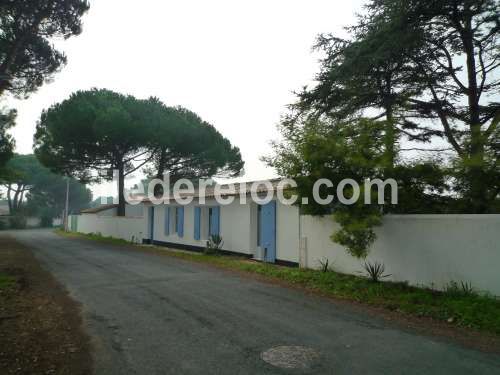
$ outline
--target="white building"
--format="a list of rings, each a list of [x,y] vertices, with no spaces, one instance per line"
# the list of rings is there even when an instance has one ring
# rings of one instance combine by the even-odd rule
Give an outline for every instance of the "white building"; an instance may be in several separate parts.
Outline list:
[[[185,205],[177,204],[173,198],[155,205],[149,200],[144,200],[146,228],[143,240],[147,243],[189,250],[202,251],[211,235],[220,235],[223,240],[222,250],[254,258],[263,258],[266,262],[298,266],[299,242],[299,211],[297,207],[283,204],[274,197],[270,202],[263,204],[255,203],[251,198],[249,193],[241,195],[246,198],[241,202],[239,188],[232,193],[227,192],[223,194],[224,199],[235,199],[229,204],[219,204],[214,197],[214,188],[207,188],[203,198],[196,192],[191,203]],[[261,186],[256,193],[261,196],[267,193],[268,189]],[[277,189],[277,181],[273,181],[273,192]],[[246,187],[246,191],[250,191],[250,182]]]

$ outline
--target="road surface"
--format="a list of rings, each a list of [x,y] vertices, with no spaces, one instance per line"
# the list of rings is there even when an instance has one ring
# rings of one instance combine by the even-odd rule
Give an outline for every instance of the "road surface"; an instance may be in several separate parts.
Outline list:
[[[176,374],[350,374],[500,374],[500,357],[462,348],[454,344],[404,331],[383,321],[329,300],[223,271],[173,258],[90,241],[62,238],[49,231],[21,231],[12,233],[19,241],[30,247],[38,258],[82,305],[86,328],[93,341],[96,374]],[[271,359],[272,365],[261,358]],[[269,354],[261,354],[273,348]],[[300,351],[296,347],[308,348]]]

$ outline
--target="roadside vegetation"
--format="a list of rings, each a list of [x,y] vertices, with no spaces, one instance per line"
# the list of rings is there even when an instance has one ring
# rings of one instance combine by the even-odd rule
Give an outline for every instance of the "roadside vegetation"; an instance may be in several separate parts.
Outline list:
[[[356,276],[343,274],[335,271],[330,267],[324,267],[319,270],[292,268],[257,262],[242,257],[201,254],[156,247],[142,247],[139,249],[190,261],[207,264],[218,267],[262,276],[271,281],[285,282],[290,285],[314,291],[326,296],[356,302],[422,318],[428,318],[446,322],[451,326],[470,328],[500,335],[500,300],[488,295],[478,293],[468,283],[451,282],[445,291],[439,291],[428,288],[422,288],[411,286],[405,283],[385,282],[374,282],[368,272],[366,276]],[[129,242],[105,237],[94,234],[88,235],[58,231],[62,235],[69,237],[101,241],[118,245],[133,245]]]
[[[16,280],[12,277],[0,273],[0,290],[8,288],[14,285],[15,281]]]

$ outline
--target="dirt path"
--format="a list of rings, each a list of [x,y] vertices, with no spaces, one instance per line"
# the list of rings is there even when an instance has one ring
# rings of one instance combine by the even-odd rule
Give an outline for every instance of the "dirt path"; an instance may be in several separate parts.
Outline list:
[[[62,286],[46,271],[40,265],[28,249],[19,244],[12,238],[0,234],[0,276],[6,276],[13,279],[13,284],[0,286],[0,374],[68,374],[75,375],[92,373],[89,339],[83,331],[79,307],[77,303],[70,298]]]

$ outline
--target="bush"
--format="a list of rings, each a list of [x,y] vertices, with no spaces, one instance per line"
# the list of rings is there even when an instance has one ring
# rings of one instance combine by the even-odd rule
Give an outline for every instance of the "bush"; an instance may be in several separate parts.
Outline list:
[[[53,226],[53,219],[52,217],[42,216],[41,219],[40,226],[43,228],[52,228]]]
[[[466,282],[460,281],[462,282],[451,281],[445,288],[445,293],[450,296],[453,297],[462,297],[473,296],[477,294],[475,290],[470,282]]]
[[[385,266],[383,263],[375,262],[376,263],[365,262],[364,267],[368,277],[369,277],[371,281],[375,282],[379,282],[382,278],[386,278],[392,275],[388,274],[385,274]]]
[[[320,266],[321,271],[324,273],[331,271],[331,266],[328,258],[324,258],[318,261],[318,262]]]
[[[2,230],[6,230],[8,226],[7,227],[7,223],[3,220],[0,219],[0,231]]]
[[[212,235],[207,242],[205,250],[205,254],[218,254],[222,248],[224,243],[223,238],[219,235]]]
[[[17,215],[9,218],[9,224],[11,229],[26,229],[27,227],[27,218],[21,215]]]

